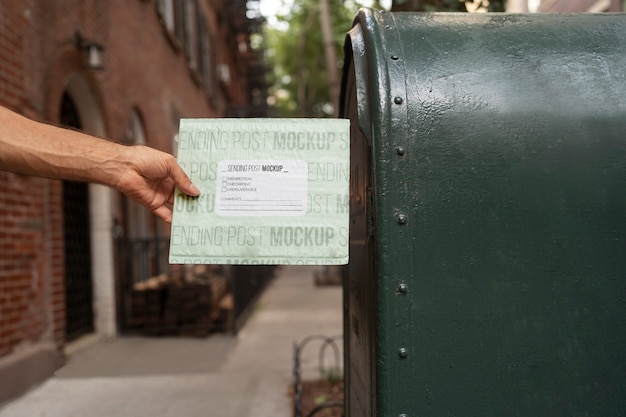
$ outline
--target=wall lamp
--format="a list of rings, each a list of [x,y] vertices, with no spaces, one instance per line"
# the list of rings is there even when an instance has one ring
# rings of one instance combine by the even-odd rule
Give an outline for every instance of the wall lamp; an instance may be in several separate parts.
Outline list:
[[[75,31],[75,46],[83,53],[85,66],[91,70],[100,70],[104,69],[104,47],[99,43],[85,39],[79,31]]]

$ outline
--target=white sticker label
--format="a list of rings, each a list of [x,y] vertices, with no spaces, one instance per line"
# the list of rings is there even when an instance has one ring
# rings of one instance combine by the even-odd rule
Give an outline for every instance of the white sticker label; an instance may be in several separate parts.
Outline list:
[[[218,167],[216,189],[216,213],[221,216],[304,216],[307,208],[308,164],[303,160],[223,160],[218,162]]]

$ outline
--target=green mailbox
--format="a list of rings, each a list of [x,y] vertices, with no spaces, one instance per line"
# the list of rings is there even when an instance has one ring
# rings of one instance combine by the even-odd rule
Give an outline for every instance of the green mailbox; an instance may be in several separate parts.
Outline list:
[[[621,14],[581,15],[433,14],[393,13],[361,10],[346,40],[346,58],[341,105],[342,117],[351,118],[351,254],[345,286],[346,417],[499,416],[626,416],[626,16]]]

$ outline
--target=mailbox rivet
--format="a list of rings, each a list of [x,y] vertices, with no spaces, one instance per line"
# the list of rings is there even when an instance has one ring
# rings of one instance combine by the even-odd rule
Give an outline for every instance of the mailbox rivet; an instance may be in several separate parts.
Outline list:
[[[398,292],[402,294],[407,294],[408,292],[408,286],[404,283],[400,283],[398,287]]]
[[[394,99],[394,103],[399,105],[403,103],[403,101],[402,97],[398,96],[397,95]]]
[[[399,56],[395,54],[393,54],[392,56],[391,54],[391,59],[394,60],[398,60],[399,58]]]
[[[408,357],[408,353],[406,348],[400,348],[398,352],[399,357],[402,359],[406,359]]]
[[[396,217],[397,217],[396,219],[399,224],[405,224],[407,220],[407,215],[403,213],[398,213]]]
[[[402,156],[405,154],[405,148],[402,146],[398,146],[396,149],[397,155]]]

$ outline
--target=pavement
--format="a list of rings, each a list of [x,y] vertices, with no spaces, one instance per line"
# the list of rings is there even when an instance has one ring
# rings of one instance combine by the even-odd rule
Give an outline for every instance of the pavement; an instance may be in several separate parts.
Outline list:
[[[291,417],[293,408],[289,393],[293,369],[293,345],[310,335],[334,336],[342,333],[342,289],[338,286],[314,286],[313,273],[321,267],[282,266],[277,271],[276,276],[260,298],[251,316],[237,335],[215,334],[205,338],[160,338],[124,337],[92,343],[70,354],[66,365],[57,372],[54,377],[0,409],[0,417],[214,417]],[[302,367],[305,380],[320,378],[319,349],[312,342],[302,354]]]

